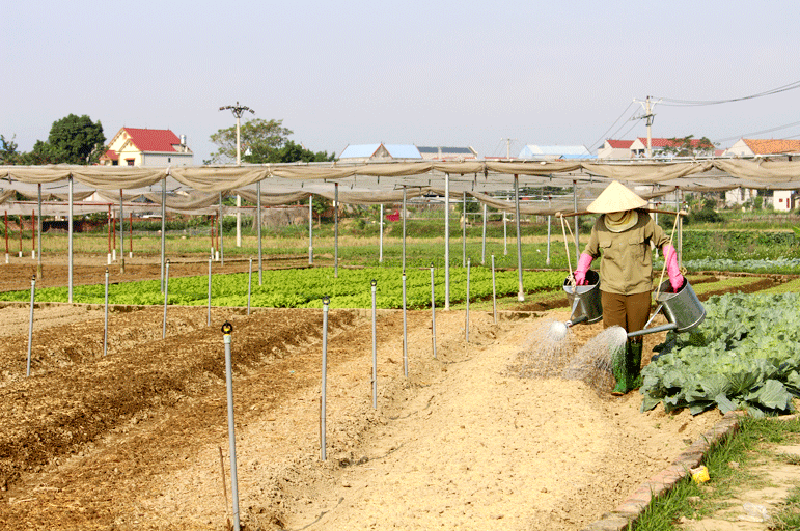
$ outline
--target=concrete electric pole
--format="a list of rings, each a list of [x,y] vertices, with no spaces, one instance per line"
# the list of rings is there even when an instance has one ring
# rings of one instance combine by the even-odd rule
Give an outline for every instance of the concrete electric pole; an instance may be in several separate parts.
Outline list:
[[[240,105],[238,101],[235,106],[226,106],[220,107],[219,111],[226,110],[230,110],[237,120],[237,166],[241,166],[241,117],[243,113],[248,111],[252,114],[254,114],[253,110],[245,106]],[[242,242],[241,233],[241,213],[238,209],[241,205],[241,196],[237,194],[237,247],[241,247]]]

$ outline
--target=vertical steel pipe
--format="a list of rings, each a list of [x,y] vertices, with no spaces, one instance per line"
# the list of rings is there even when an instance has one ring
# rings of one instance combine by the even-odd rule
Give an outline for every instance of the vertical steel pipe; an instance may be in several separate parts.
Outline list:
[[[469,329],[470,319],[469,315],[470,297],[470,272],[471,266],[469,258],[466,265],[467,272],[466,281],[466,300],[465,323],[465,342],[469,343]]]
[[[123,224],[124,220],[123,209],[123,192],[121,188],[119,191],[119,227],[120,239],[119,237],[120,245],[119,252],[120,264],[120,272],[124,272],[124,228]]]
[[[309,201],[308,211],[309,229],[309,242],[308,253],[309,265],[313,265],[313,195],[309,195],[308,201]]]
[[[407,277],[405,272],[403,272],[402,277],[403,305],[403,347],[404,369],[404,375],[408,378],[408,336],[407,331],[408,327],[407,310]]]
[[[481,260],[481,264],[485,264],[486,252],[487,227],[488,213],[488,206],[484,202],[483,207],[483,220],[482,243]]]
[[[103,355],[106,356],[107,355],[108,335],[108,317],[109,295],[109,272],[107,267],[105,273],[105,287],[104,306],[105,310],[104,327],[104,338]]]
[[[234,422],[232,382],[231,339],[232,326],[226,321],[222,328],[225,352],[226,380],[227,410],[230,460],[230,474],[232,501],[233,526],[235,531],[241,531],[238,488],[237,460]]]
[[[522,303],[525,299],[523,283],[522,253],[520,217],[520,202],[519,179],[518,175],[516,173],[514,176],[515,202],[516,232],[517,234],[517,251],[518,273],[518,301]]]
[[[247,315],[250,315],[251,301],[251,297],[252,275],[252,266],[253,260],[250,256],[249,263],[248,289],[247,298]]]
[[[402,254],[403,252],[402,261],[402,271],[405,272],[406,270],[406,233],[407,227],[406,223],[407,203],[407,188],[404,184],[403,189],[403,202],[402,206],[403,210],[402,217],[403,221],[402,223],[403,231]]]
[[[168,295],[169,272],[169,268],[170,262],[167,258],[165,266],[165,280],[164,301],[163,318],[162,339],[166,337],[167,317]]]
[[[37,257],[37,276],[41,278],[42,276],[42,264],[41,257],[42,253],[41,236],[42,231],[41,194],[41,184],[37,184],[37,207],[38,211],[37,220],[37,248],[38,252]]]
[[[450,206],[449,197],[449,174],[445,172],[445,237],[444,241],[445,253],[445,299],[444,306],[445,310],[449,310],[450,289],[449,280],[449,271],[450,263],[449,259],[450,255],[449,242],[449,210]]]
[[[261,219],[261,203],[260,180],[256,184],[257,203],[256,207],[257,235],[258,242],[257,246],[258,258],[258,281],[259,285],[262,285],[262,242]]]
[[[435,282],[434,265],[432,262],[431,267],[431,295],[432,321],[432,336],[433,356],[435,360],[437,358],[436,343],[436,314],[435,291]]]
[[[380,213],[379,228],[379,263],[383,263],[383,253],[384,231],[384,205],[382,202],[379,209]]]
[[[504,256],[508,255],[507,248],[507,215],[505,211],[503,213],[503,232],[504,252]]]
[[[209,259],[208,284],[208,326],[211,327],[212,299],[212,264],[213,260]]]
[[[161,290],[163,293],[164,287],[164,266],[166,257],[165,256],[165,244],[166,222],[166,175],[162,182],[161,205],[161,249],[160,264],[161,270],[160,274],[161,280]],[[213,249],[212,254],[213,256]]]
[[[71,174],[68,178],[68,303],[73,303],[73,285],[74,264],[73,255],[74,219],[73,211],[74,203],[74,181]]]
[[[496,285],[495,262],[495,257],[493,253],[491,257],[492,271],[492,278],[493,298],[492,296],[493,302],[493,306],[494,324],[497,324],[497,315],[496,292]]]
[[[547,247],[546,264],[550,266],[551,256],[551,220],[552,216],[548,214],[547,218],[548,228]],[[552,199],[550,196],[548,199],[548,205],[551,209],[552,205]]]
[[[574,221],[574,233],[575,241],[576,257],[580,256],[580,248],[579,225],[579,217],[581,216],[576,215]],[[577,179],[573,181],[574,185],[573,194],[574,211],[577,215],[578,211],[577,186]]]
[[[462,268],[467,266],[466,246],[467,234],[466,236],[467,228],[466,193],[464,190],[462,200],[462,214],[463,218],[462,229]]]
[[[370,283],[371,287],[372,327],[371,326],[372,334],[372,385],[373,409],[377,409],[377,337],[376,314],[377,310],[376,305],[376,298],[377,280],[373,279]]]
[[[327,353],[328,329],[329,297],[324,295],[323,300],[323,330],[322,353],[322,371],[321,394],[320,435],[321,433],[321,459],[326,461],[326,405],[327,401],[326,397],[327,383]]]
[[[32,275],[31,282],[30,313],[29,318],[28,348],[27,349],[27,365],[26,376],[30,376],[31,361],[32,345],[32,334],[34,314],[35,288],[35,283],[36,277]]]
[[[219,243],[219,249],[221,264],[224,268],[224,252],[223,231],[224,217],[223,215],[222,194],[220,191],[219,196],[219,212],[220,210],[219,219],[219,227],[218,231]]]
[[[334,232],[334,278],[338,278],[338,210],[338,183],[334,183],[334,196],[335,200],[334,211],[334,219],[335,223]]]

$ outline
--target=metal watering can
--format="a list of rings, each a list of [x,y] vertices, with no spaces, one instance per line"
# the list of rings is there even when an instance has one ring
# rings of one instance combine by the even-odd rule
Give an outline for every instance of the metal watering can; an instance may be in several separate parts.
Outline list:
[[[679,333],[690,332],[699,326],[706,317],[706,312],[688,281],[684,278],[684,284],[676,294],[672,292],[669,280],[665,280],[658,289],[656,300],[659,305],[645,325],[644,329],[634,332],[628,333],[628,338],[654,333],[673,330]],[[647,329],[649,325],[663,307],[665,317],[669,323],[665,325]]]
[[[581,323],[592,324],[601,320],[603,314],[601,298],[599,273],[590,269],[585,276],[587,283],[586,285],[574,285],[574,281],[571,276],[565,278],[562,287],[568,295],[572,310],[571,317],[565,324],[567,328]]]

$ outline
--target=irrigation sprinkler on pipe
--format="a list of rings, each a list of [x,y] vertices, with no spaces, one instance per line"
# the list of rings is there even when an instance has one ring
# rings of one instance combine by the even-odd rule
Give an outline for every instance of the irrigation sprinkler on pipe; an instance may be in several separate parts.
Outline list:
[[[165,279],[164,300],[163,323],[162,335],[162,339],[164,339],[166,335],[167,317],[168,294],[169,274],[169,270],[170,262],[167,258],[165,266]]]
[[[408,345],[407,326],[408,322],[407,317],[407,276],[405,272],[403,272],[402,277],[403,303],[403,347],[404,369],[404,375],[408,378]]]
[[[377,409],[377,340],[376,317],[376,300],[377,280],[373,278],[370,282],[371,288],[372,326],[371,325],[372,335],[372,385],[373,405],[373,409]]]
[[[322,299],[323,305],[323,333],[322,356],[321,413],[320,421],[321,423],[320,429],[321,437],[321,459],[326,461],[326,400],[327,378],[327,351],[328,329],[328,317],[330,297],[325,295]]]
[[[252,274],[252,268],[253,260],[250,256],[249,263],[248,288],[247,299],[247,315],[250,315],[251,301]]]
[[[435,264],[431,263],[431,297],[432,305],[431,303],[432,313],[432,337],[433,355],[434,359],[437,359],[436,344],[436,316],[435,293],[435,284],[434,265]]]
[[[34,311],[35,289],[35,282],[36,278],[34,274],[31,279],[31,289],[30,310],[29,325],[28,342],[27,361],[27,365],[26,376],[30,376],[31,359],[32,341],[33,317]]]
[[[108,333],[108,316],[109,294],[109,271],[106,267],[105,274],[105,287],[104,306],[105,310],[104,329],[104,338],[103,355],[106,356],[107,355]]]
[[[227,405],[230,463],[231,485],[233,522],[235,531],[240,531],[240,518],[238,489],[237,466],[236,445],[234,427],[232,380],[231,355],[231,339],[232,327],[228,321],[226,320],[222,327],[225,353],[226,381]]]

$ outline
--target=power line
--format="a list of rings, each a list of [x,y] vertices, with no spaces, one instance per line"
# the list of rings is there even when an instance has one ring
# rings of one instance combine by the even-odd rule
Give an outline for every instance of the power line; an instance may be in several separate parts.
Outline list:
[[[798,121],[764,130],[744,133],[740,135],[725,138],[717,139],[718,142],[723,142],[727,141],[741,138],[747,136],[753,135],[757,135],[769,133],[783,129],[785,129],[800,125],[800,121]]]
[[[800,80],[778,87],[761,92],[737,98],[722,100],[685,100],[673,99],[662,97],[662,105],[679,107],[694,106],[708,106],[743,101],[800,88]]]
[[[618,118],[614,120],[609,128],[603,133],[599,139],[589,146],[589,150],[593,149],[607,138],[606,135],[627,112],[634,103],[635,102],[631,102],[621,114]],[[625,125],[624,121],[623,124],[613,133],[615,134]],[[614,136],[613,134],[610,136]]]

